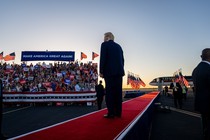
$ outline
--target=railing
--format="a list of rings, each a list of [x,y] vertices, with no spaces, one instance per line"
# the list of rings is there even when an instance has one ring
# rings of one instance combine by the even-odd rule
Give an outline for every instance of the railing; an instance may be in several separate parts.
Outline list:
[[[86,91],[84,92],[3,92],[3,103],[22,103],[26,102],[30,103],[43,102],[94,102],[96,99],[96,92],[94,91]]]

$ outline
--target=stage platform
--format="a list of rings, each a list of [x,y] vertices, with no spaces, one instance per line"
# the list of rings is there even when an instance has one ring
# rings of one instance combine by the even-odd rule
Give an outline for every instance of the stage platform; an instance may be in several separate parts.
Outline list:
[[[125,98],[133,98],[141,96],[145,94],[145,92],[143,91],[137,90],[133,90],[135,91],[126,91],[124,97]]]
[[[15,137],[9,139],[29,140],[48,139],[55,140],[66,139],[77,140],[92,139],[90,140],[97,139],[125,139],[135,137],[135,138],[140,137],[147,137],[149,133],[149,126],[151,122],[152,114],[155,100],[159,99],[158,98],[159,92],[150,92],[152,93],[145,94],[139,97],[123,102],[123,108],[122,117],[120,118],[109,119],[103,118],[103,115],[107,113],[107,110],[105,109],[98,111],[93,112],[89,114],[73,119],[63,122],[47,127],[31,132]],[[141,135],[137,135],[140,133],[135,131],[138,130],[141,132]],[[135,129],[140,126],[144,128]],[[135,125],[140,123],[142,125]]]

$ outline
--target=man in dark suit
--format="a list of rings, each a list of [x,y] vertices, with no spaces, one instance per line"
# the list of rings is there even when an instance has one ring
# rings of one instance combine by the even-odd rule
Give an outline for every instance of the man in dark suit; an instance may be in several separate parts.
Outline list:
[[[207,48],[202,51],[202,55],[201,56],[202,60],[193,71],[192,74],[194,87],[195,99],[195,110],[201,113],[203,129],[205,140],[210,140],[210,48]]]
[[[182,109],[182,88],[178,81],[176,81],[175,77],[173,80],[172,78],[172,83],[170,85],[170,89],[174,90],[173,91],[172,94],[173,92],[174,104],[176,108],[177,108],[179,104],[179,108]]]
[[[121,117],[122,111],[122,79],[125,74],[124,71],[124,60],[123,51],[120,45],[115,42],[114,41],[114,35],[110,32],[108,32],[104,34],[104,41],[101,45],[100,60],[100,70],[99,68],[100,75],[105,81],[106,87],[106,91],[105,98],[108,111],[109,112],[103,116],[106,118],[114,118],[115,116],[120,117]]]
[[[104,90],[104,86],[102,85],[102,81],[100,80],[98,85],[96,85],[96,88],[95,86],[97,101],[98,109],[99,111],[102,107],[102,104],[105,93]]]

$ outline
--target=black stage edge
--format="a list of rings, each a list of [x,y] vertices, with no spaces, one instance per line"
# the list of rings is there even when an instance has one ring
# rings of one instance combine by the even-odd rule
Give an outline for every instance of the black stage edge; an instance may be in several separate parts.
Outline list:
[[[145,111],[141,116],[137,118],[134,124],[128,132],[125,132],[124,136],[120,137],[120,136],[116,139],[118,140],[122,139],[123,140],[149,140],[150,138],[151,129],[152,123],[153,118],[155,109],[156,107],[155,103],[158,102],[159,102],[160,94],[151,102],[151,103]]]

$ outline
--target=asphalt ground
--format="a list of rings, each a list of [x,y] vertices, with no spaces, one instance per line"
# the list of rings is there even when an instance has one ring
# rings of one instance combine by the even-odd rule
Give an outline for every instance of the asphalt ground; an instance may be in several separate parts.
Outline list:
[[[11,138],[17,136],[39,129],[58,123],[92,112],[97,110],[97,106],[90,106],[79,104],[72,104],[74,105],[64,106],[22,106],[4,107],[3,109],[2,130],[2,134],[8,138]],[[155,111],[152,124],[151,131],[150,140],[184,140],[188,139],[193,140],[203,140],[202,135],[201,120],[199,115],[193,111],[193,105],[194,97],[192,93],[193,92],[189,92],[187,100],[183,102],[183,106],[182,110],[174,108],[173,102],[173,98],[170,96],[161,95],[159,100],[162,106],[166,106],[170,107],[170,110],[165,110],[158,107]],[[103,108],[107,107],[103,102]]]
[[[2,123],[2,131],[3,135],[9,138],[17,136],[39,129],[59,123],[73,118],[78,117],[83,115],[97,110],[97,107],[95,106],[80,105],[76,104],[78,105],[62,106],[32,106],[18,107],[14,107],[4,108],[3,118]]]
[[[168,96],[161,94],[160,98],[159,102],[160,101],[161,105],[156,109],[152,125],[151,134],[150,140],[203,140],[202,129],[200,114],[194,112],[194,96],[192,91],[189,91],[186,101],[184,99],[183,101],[183,105],[182,109],[178,109],[174,107],[174,103],[172,95]]]

